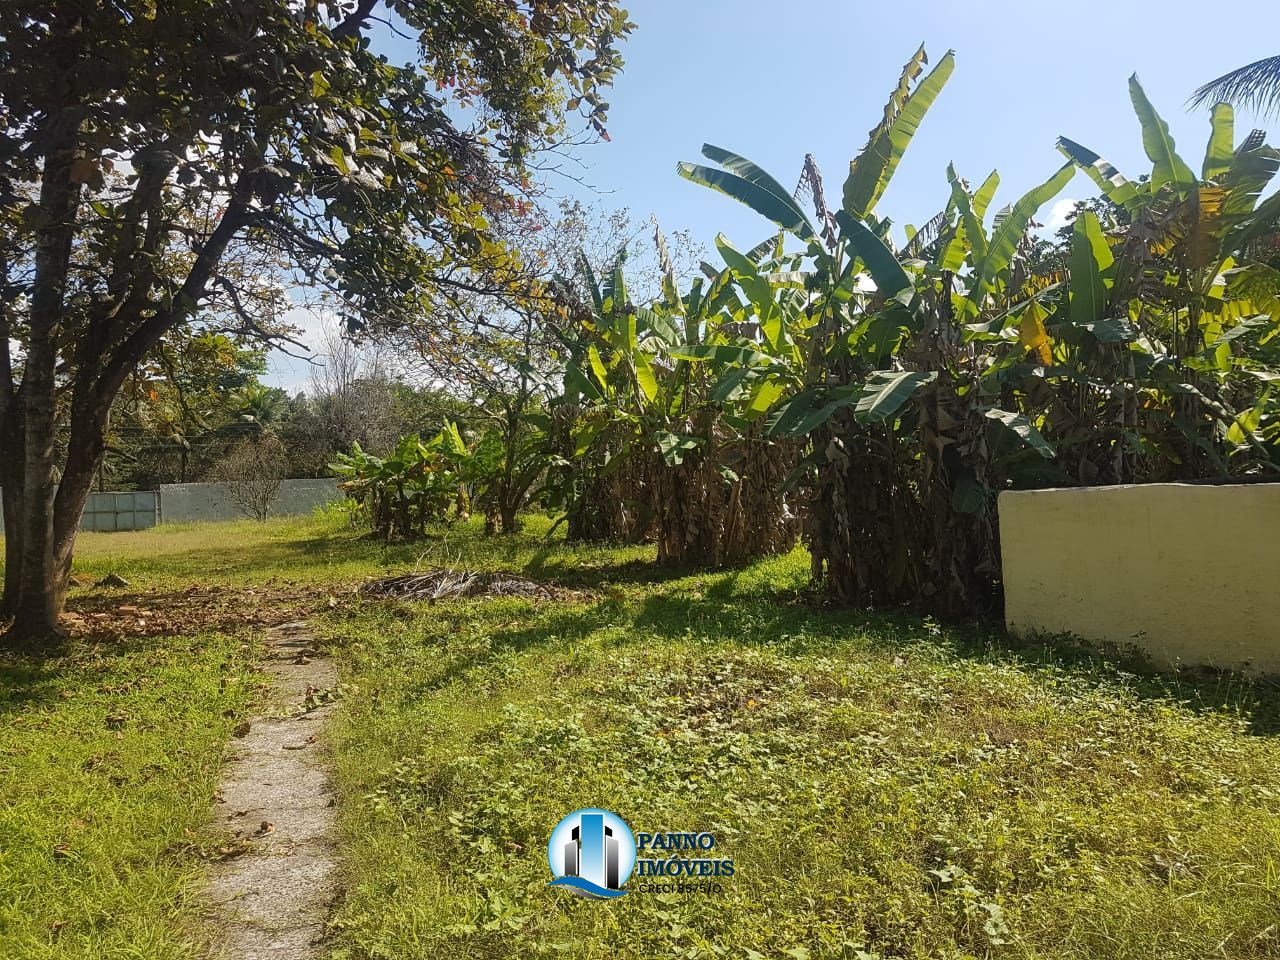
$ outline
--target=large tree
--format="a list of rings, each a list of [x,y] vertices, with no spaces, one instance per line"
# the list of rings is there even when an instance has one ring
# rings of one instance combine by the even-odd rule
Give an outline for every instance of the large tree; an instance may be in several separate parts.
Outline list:
[[[286,265],[290,281],[324,286],[339,298],[349,325],[396,324],[440,288],[501,290],[518,264],[487,232],[488,216],[516,206],[528,157],[558,137],[567,111],[577,111],[601,134],[607,106],[600,94],[622,64],[615,45],[632,27],[613,0],[64,0],[9,0],[0,7],[0,429],[0,470],[5,520],[5,612],[10,640],[43,645],[56,637],[79,517],[105,444],[108,410],[133,369],[171,332],[213,307],[254,320],[237,277],[221,268],[229,247],[250,243]],[[396,67],[375,52],[374,32],[406,29],[418,36],[418,62]]]

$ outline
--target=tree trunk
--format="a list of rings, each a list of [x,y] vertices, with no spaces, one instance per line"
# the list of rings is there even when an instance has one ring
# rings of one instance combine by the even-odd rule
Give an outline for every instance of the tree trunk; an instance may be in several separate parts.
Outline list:
[[[681,464],[669,465],[658,455],[653,468],[653,505],[657,529],[658,563],[664,565],[717,567],[721,562],[721,525],[725,518],[726,484],[711,459],[695,453],[686,456]]]
[[[0,604],[0,620],[7,620],[12,617],[18,596],[21,571],[22,541],[22,526],[21,522],[23,502],[20,483],[14,475],[17,471],[5,470],[2,483],[5,548],[5,571],[3,600]]]
[[[517,533],[519,529],[517,516],[518,512],[518,503],[507,502],[503,504],[500,510],[500,529],[503,534],[512,535]]]
[[[695,428],[706,441],[702,449],[686,456],[681,464],[671,465],[658,455],[652,461],[652,507],[658,534],[658,563],[712,567],[748,561],[790,550],[797,540],[800,525],[790,511],[783,485],[798,459],[798,444],[764,439],[760,424],[753,425],[744,437],[723,445],[719,421],[705,418]],[[738,476],[735,481],[721,472],[726,467]]]
[[[154,311],[150,294],[155,278],[152,241],[126,243],[106,299],[91,310],[68,317],[65,299],[80,188],[71,175],[84,114],[76,108],[50,114],[42,133],[47,144],[39,201],[42,224],[36,231],[28,326],[20,387],[16,387],[7,349],[0,350],[0,480],[5,486],[6,569],[3,611],[13,619],[3,638],[6,643],[43,650],[65,637],[57,621],[65,600],[76,535],[83,508],[104,453],[107,416],[126,378],[169,330],[193,315],[230,240],[250,219],[251,178],[239,178],[219,223],[200,249],[170,308]],[[72,372],[67,458],[57,485],[56,435],[59,424],[58,391],[69,386],[59,368]],[[170,167],[154,167],[148,174],[157,197]],[[72,357],[68,355],[62,343],[72,343]]]
[[[15,398],[6,404],[5,445],[21,437],[21,449],[5,449],[5,458],[21,463],[20,493],[13,519],[6,510],[5,526],[20,525],[17,573],[11,578],[7,569],[5,607],[14,617],[7,637],[27,645],[42,646],[63,636],[57,622],[66,579],[59,589],[55,563],[54,530],[56,400],[58,349],[79,188],[69,173],[75,156],[79,121],[65,115],[50,116],[46,133],[50,144],[43,171],[39,203],[44,222],[36,234],[28,343],[22,366],[22,385]],[[7,591],[12,578],[17,595]],[[15,419],[21,423],[21,431],[13,430]]]
[[[725,516],[721,526],[721,562],[733,563],[791,551],[797,541],[800,527],[799,518],[794,515],[784,489],[788,478],[799,460],[799,445],[793,441],[764,439],[761,424],[752,425],[744,437],[730,445],[721,460],[739,476],[725,501]]]
[[[24,484],[30,484],[34,475],[40,480],[33,488],[4,487],[4,520],[6,543],[5,612],[13,618],[6,637],[10,645],[39,649],[62,641],[66,635],[57,622],[65,603],[79,523],[105,448],[105,416],[96,416],[83,429],[73,432],[81,443],[68,459],[59,484],[53,482],[55,467],[52,448],[37,469],[25,469]],[[0,454],[9,457],[9,444],[0,445]]]

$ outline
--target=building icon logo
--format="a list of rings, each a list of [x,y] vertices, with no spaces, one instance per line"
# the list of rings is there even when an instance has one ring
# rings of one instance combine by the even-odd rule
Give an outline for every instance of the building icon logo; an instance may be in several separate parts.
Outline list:
[[[636,864],[636,844],[631,830],[621,818],[611,812],[595,808],[586,808],[575,811],[562,819],[552,832],[548,846],[548,862],[553,875],[552,886],[565,887],[576,893],[593,899],[621,897],[627,892],[622,888],[629,878]]]

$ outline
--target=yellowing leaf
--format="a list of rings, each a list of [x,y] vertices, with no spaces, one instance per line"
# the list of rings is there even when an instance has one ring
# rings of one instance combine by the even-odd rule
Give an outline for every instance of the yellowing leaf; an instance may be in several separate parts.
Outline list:
[[[595,345],[590,345],[588,351],[588,357],[592,370],[600,384],[607,387],[608,377],[607,370],[599,352]]]
[[[647,401],[652,402],[657,395],[658,387],[656,379],[648,358],[641,352],[637,352],[635,356],[636,380]]]
[[[1023,312],[1019,327],[1019,341],[1023,348],[1034,355],[1040,364],[1049,365],[1053,363],[1052,344],[1044,324],[1047,314],[1039,304],[1033,301]]]

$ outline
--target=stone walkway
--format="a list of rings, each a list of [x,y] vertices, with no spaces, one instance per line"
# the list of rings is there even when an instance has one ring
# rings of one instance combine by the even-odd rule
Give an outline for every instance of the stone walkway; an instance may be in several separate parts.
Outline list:
[[[214,955],[223,960],[306,960],[318,956],[328,915],[336,893],[336,866],[333,836],[335,824],[334,797],[318,741],[325,717],[332,711],[337,680],[332,664],[317,653],[308,623],[294,621],[269,630],[265,670],[272,687],[259,716],[239,728],[215,809],[215,824],[235,832],[229,856],[213,868],[208,894],[212,904]]]

